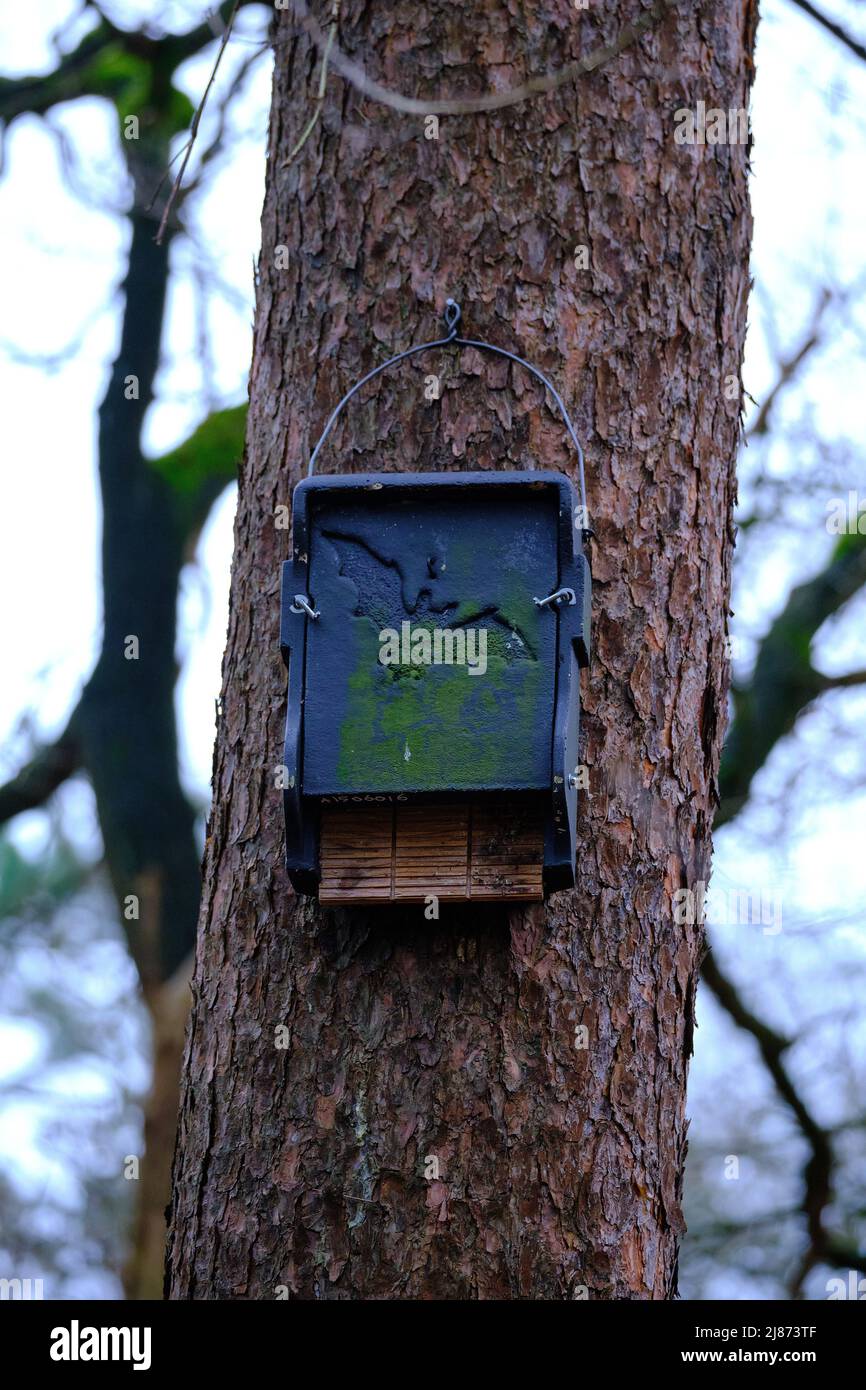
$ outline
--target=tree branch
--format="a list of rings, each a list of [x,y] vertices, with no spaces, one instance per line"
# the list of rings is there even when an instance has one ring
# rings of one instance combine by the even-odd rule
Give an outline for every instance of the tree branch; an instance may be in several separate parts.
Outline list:
[[[184,540],[184,552],[188,553],[194,545],[216,499],[237,476],[238,465],[243,453],[247,411],[246,403],[213,412],[175,449],[164,455],[148,460],[148,466],[164,479],[170,490],[172,512]]]
[[[779,395],[794,377],[805,359],[821,341],[820,325],[825,311],[832,298],[831,292],[825,288],[821,293],[813,315],[812,322],[800,346],[789,355],[781,358],[778,364],[778,372],[776,381],[761,403],[758,413],[746,434],[747,439],[767,434],[769,430],[771,413]]]
[[[98,60],[114,49],[144,60],[149,64],[159,63],[171,74],[186,60],[194,56],[221,34],[207,21],[186,34],[165,36],[156,40],[138,31],[124,30],[104,16],[98,6],[90,4],[100,21],[70,54],[62,56],[53,70],[43,75],[0,79],[0,120],[8,123],[24,113],[43,115],[56,104],[86,96],[110,97],[111,75],[103,72]],[[234,11],[258,0],[225,0],[214,17],[221,24],[225,24]]]
[[[10,122],[20,115],[26,113],[41,115],[58,103],[92,93],[86,80],[86,72],[93,59],[113,40],[107,25],[100,25],[83,39],[76,49],[62,59],[53,71],[43,76],[29,76],[11,79],[0,77],[0,120]]]
[[[714,955],[711,950],[704,959],[701,971],[702,977],[711,989],[718,1000],[739,1027],[752,1034],[758,1043],[762,1055],[775,1079],[777,1067],[783,1054],[791,1045],[791,1040],[776,1032],[750,1011],[738,994],[734,985],[722,972]]]
[[[320,119],[326,93],[328,66],[331,49],[336,36],[339,17],[340,0],[334,0],[331,24],[329,28],[325,47],[321,54],[321,66],[314,111],[295,145],[280,167],[286,167],[291,164],[300,152]]]
[[[476,98],[441,98],[419,99],[407,97],[368,78],[362,68],[345,54],[336,44],[329,43],[329,38],[311,14],[305,0],[295,0],[295,12],[303,28],[309,35],[323,56],[327,52],[330,66],[362,94],[397,111],[420,116],[478,114],[519,104],[532,97],[551,92],[602,66],[631,46],[675,4],[677,0],[656,0],[652,7],[631,24],[625,26],[615,41],[598,47],[585,57],[571,63],[551,74],[533,78],[514,88]]]
[[[10,781],[0,788],[0,826],[25,811],[34,809],[44,804],[54,791],[80,767],[80,750],[78,740],[73,731],[74,714],[63,734],[53,743],[39,750],[25,767]]]
[[[267,5],[268,0],[224,0],[209,18],[188,33],[179,35],[168,35],[159,42],[166,47],[167,56],[173,67],[194,56],[216,39],[221,38],[225,39],[225,29],[233,23],[237,11],[252,3],[261,3]]]
[[[822,692],[835,689],[849,688],[866,684],[866,669],[861,669],[839,675],[831,676],[819,675]]]
[[[186,185],[185,198],[200,186],[203,174],[223,147],[227,129],[227,118],[230,107],[251,69],[268,48],[268,44],[264,43],[254,49],[239,65],[217,109],[217,123],[213,136],[199,156],[195,177]],[[183,152],[179,151],[177,157]]]
[[[234,21],[240,4],[240,0],[234,0],[210,76],[206,85],[200,102],[195,111],[179,169],[164,207],[155,240],[158,246],[162,243],[172,208],[179,194],[185,173],[196,139],[201,118],[230,37]]]
[[[720,803],[715,820],[716,827],[728,822],[743,808],[754,778],[779,740],[792,730],[800,714],[825,690],[839,685],[859,683],[855,672],[849,677],[825,677],[811,666],[810,645],[820,626],[866,583],[866,536],[856,535],[843,536],[826,568],[814,578],[793,589],[785,607],[763,639],[749,684],[734,691],[734,719],[726,740],[719,773]]]
[[[796,1297],[806,1275],[815,1264],[822,1263],[848,1268],[866,1269],[866,1255],[831,1235],[824,1229],[824,1212],[831,1199],[835,1158],[829,1134],[816,1120],[798,1092],[784,1063],[783,1056],[792,1043],[755,1016],[740,997],[735,985],[722,971],[714,954],[710,951],[703,962],[702,977],[720,1004],[736,1024],[754,1037],[763,1061],[781,1098],[790,1110],[811,1152],[803,1171],[804,1189],[801,1210],[806,1219],[809,1244],[793,1282],[792,1291]]]
[[[866,61],[866,47],[850,35],[842,26],[819,10],[807,0],[790,0],[795,6],[817,22],[822,27],[838,39],[861,60]]]

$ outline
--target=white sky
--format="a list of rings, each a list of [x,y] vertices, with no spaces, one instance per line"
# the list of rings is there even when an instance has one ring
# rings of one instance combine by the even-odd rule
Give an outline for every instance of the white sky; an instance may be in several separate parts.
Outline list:
[[[0,632],[6,675],[0,687],[0,732],[11,733],[25,708],[34,711],[40,732],[59,731],[98,649],[100,616],[99,579],[99,514],[95,450],[96,413],[117,339],[126,236],[121,220],[84,205],[68,192],[59,168],[56,142],[40,119],[23,117],[7,139],[7,172],[0,185],[0,344],[41,357],[75,346],[56,372],[7,360],[1,364],[6,504],[0,517],[0,560],[11,601],[3,604]],[[206,196],[197,199],[193,219],[207,253],[238,303],[212,294],[207,311],[219,404],[235,404],[245,397],[251,340],[253,265],[258,249],[270,72],[265,56],[235,109],[234,129],[250,134]],[[196,636],[181,684],[183,759],[188,785],[204,799],[209,784],[214,704],[225,632],[227,579],[231,548],[232,496],[216,508],[201,542],[198,571],[185,574],[182,627]],[[147,418],[145,441],[150,452],[160,453],[183,439],[202,416],[202,375],[196,347],[196,290],[192,271],[203,259],[189,243],[171,252],[181,273],[173,277],[158,403]],[[124,185],[115,121],[106,104],[95,100],[62,107],[56,119],[76,142],[81,186],[109,190],[110,200],[122,206]],[[51,61],[36,24],[8,23],[9,0],[2,0],[4,72],[39,70]],[[190,95],[197,98],[214,58],[212,51],[185,66],[183,76]],[[259,9],[240,14],[239,33],[258,32]],[[45,19],[57,23],[69,7],[58,0],[44,5]],[[199,7],[174,6],[189,21],[202,13]],[[6,766],[15,766],[18,750],[12,747]],[[226,59],[220,78],[224,83],[232,68]],[[152,4],[139,4],[138,14],[153,13]]]

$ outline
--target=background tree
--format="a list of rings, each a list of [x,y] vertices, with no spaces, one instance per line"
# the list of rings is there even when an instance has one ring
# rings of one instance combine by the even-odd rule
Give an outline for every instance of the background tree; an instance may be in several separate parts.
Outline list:
[[[859,750],[864,704],[861,632],[866,574],[866,497],[856,427],[845,403],[864,376],[862,266],[846,234],[848,197],[837,176],[840,161],[862,137],[861,109],[866,80],[858,7],[845,5],[836,17],[793,0],[807,18],[792,22],[787,6],[765,5],[764,48],[798,76],[797,118],[766,89],[755,118],[766,136],[758,145],[755,186],[763,191],[756,248],[758,292],[750,329],[752,405],[740,465],[732,717],[720,772],[716,880],[720,893],[769,888],[780,909],[780,922],[765,934],[754,918],[708,913],[711,952],[703,962],[701,1075],[696,1104],[710,1122],[698,1127],[689,1165],[687,1279],[693,1296],[847,1297],[866,1267],[863,1182],[864,1146],[862,879],[844,821],[857,822],[866,772]],[[802,218],[795,240],[781,235],[780,178],[768,178],[768,160],[794,148],[807,164],[819,151],[823,170],[813,188],[813,214]],[[796,46],[820,35],[809,61],[798,62]],[[770,108],[782,115],[788,134],[768,130]],[[752,601],[774,587],[769,616]],[[807,841],[825,846],[819,857],[803,854]],[[784,201],[792,211],[798,198],[792,183]],[[766,213],[775,197],[779,226]]]
[[[443,119],[437,134],[334,83],[308,136],[316,50],[281,16],[275,31],[276,66],[246,452],[240,480],[232,590],[190,1040],[183,1091],[168,1270],[171,1296],[467,1297],[667,1298],[675,1293],[685,1135],[685,1084],[702,929],[673,919],[673,893],[707,877],[726,684],[725,648],[739,406],[739,367],[745,324],[750,226],[744,145],[682,146],[674,143],[674,112],[702,100],[726,110],[748,106],[754,12],[644,10],[626,0],[601,15],[545,0],[524,21],[493,0],[470,23],[448,3],[398,5],[384,20],[355,2],[340,6],[341,46],[366,74],[436,112],[435,95],[479,96],[614,43],[602,71],[496,113]],[[280,762],[285,683],[277,649],[277,577],[286,544],[274,521],[334,400],[381,356],[421,338],[449,292],[460,297],[474,332],[529,356],[564,385],[587,443],[594,544],[594,656],[586,693],[586,754],[592,784],[580,825],[577,889],[536,908],[451,911],[432,929],[420,910],[323,912],[291,895],[282,866],[282,826],[273,773]],[[469,355],[462,363],[442,357],[442,401],[424,405],[420,373],[391,376],[360,403],[332,449],[332,469],[564,466],[562,438],[533,389]],[[277,1026],[288,1027],[289,1048],[274,1045]],[[588,1049],[574,1046],[579,1024],[588,1027]]]
[[[207,20],[182,34],[122,29],[95,5],[83,6],[96,20],[73,50],[60,54],[56,68],[47,75],[0,80],[0,118],[7,125],[26,113],[49,117],[58,105],[89,96],[112,103],[130,184],[125,215],[130,235],[119,346],[99,415],[98,446],[102,508],[103,635],[100,656],[63,733],[52,745],[38,748],[30,762],[0,792],[0,823],[43,803],[71,774],[83,769],[93,785],[109,875],[153,1026],[154,1079],[145,1119],[146,1156],[141,1164],[137,1232],[126,1281],[131,1294],[154,1297],[160,1289],[169,1167],[174,1138],[180,1052],[188,1003],[187,984],[200,887],[194,808],[180,786],[174,701],[176,621],[179,575],[215,500],[234,476],[241,447],[245,407],[224,410],[211,415],[187,443],[161,459],[144,457],[141,427],[153,396],[163,334],[172,242],[184,232],[183,206],[221,150],[228,104],[263,50],[261,44],[249,47],[218,102],[213,130],[198,150],[188,183],[173,196],[169,170],[175,138],[189,129],[196,112],[174,81],[179,66],[218,40],[238,6],[228,2]]]

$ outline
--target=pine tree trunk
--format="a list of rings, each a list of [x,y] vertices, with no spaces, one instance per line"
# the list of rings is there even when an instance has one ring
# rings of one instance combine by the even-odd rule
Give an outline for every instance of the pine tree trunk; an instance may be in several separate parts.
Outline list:
[[[229,628],[197,962],[176,1159],[167,1285],[172,1298],[670,1298],[675,1291],[686,1136],[685,1090],[702,927],[675,921],[672,895],[707,878],[727,675],[725,645],[750,228],[744,144],[680,145],[673,140],[677,108],[746,106],[755,11],[746,5],[667,11],[642,39],[587,78],[494,114],[442,119],[438,139],[425,139],[424,120],[383,110],[332,77],[321,120],[295,159],[288,158],[310,116],[317,69],[311,43],[280,16],[246,456],[240,484]],[[282,864],[283,834],[275,771],[281,761],[286,682],[278,651],[278,577],[288,535],[275,524],[330,409],[349,384],[391,352],[437,334],[447,295],[460,299],[468,331],[530,357],[558,382],[587,444],[594,584],[592,666],[584,678],[584,758],[591,780],[580,810],[577,888],[536,907],[453,909],[428,922],[421,909],[324,911],[292,894]],[[384,377],[353,403],[321,470],[572,467],[562,433],[534,385],[471,352],[444,352]],[[630,0],[583,12],[562,0],[456,7],[448,0],[385,6],[342,5],[340,42],[374,78],[412,95],[474,94],[556,68],[615,36],[643,10]],[[424,376],[442,376],[442,400],[425,400]]]

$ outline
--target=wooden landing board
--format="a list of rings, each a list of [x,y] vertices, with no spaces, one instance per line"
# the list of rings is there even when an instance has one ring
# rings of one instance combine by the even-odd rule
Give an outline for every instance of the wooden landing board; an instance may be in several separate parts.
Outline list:
[[[542,900],[543,832],[541,813],[536,807],[500,798],[493,802],[369,805],[322,805],[320,843],[321,880],[318,899],[325,905],[358,905],[375,902],[422,902],[429,896],[451,901]]]

